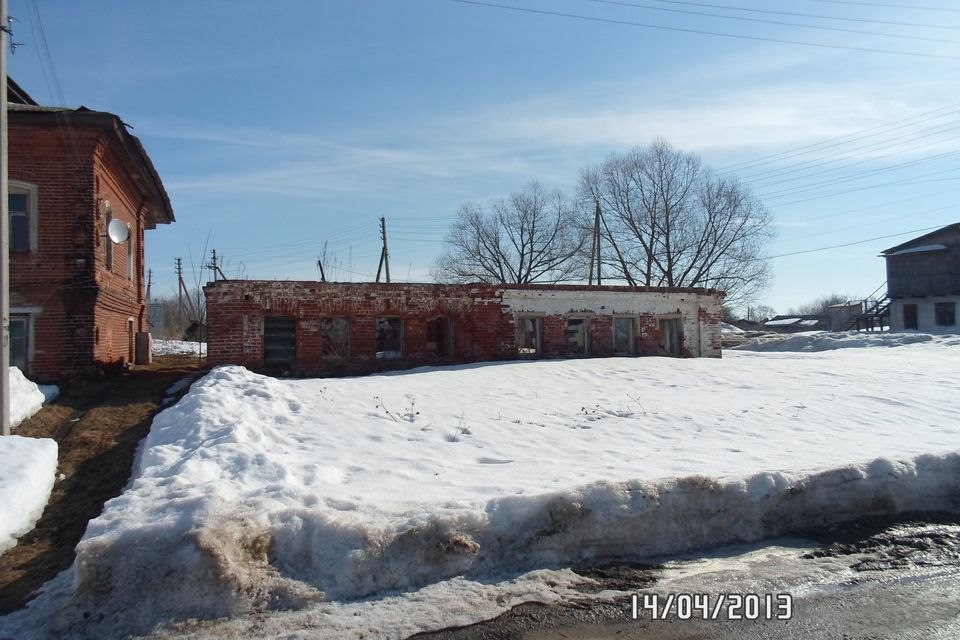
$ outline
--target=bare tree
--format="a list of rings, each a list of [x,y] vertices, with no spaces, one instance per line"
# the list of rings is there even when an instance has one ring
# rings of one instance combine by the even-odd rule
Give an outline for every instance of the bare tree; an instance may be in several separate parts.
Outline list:
[[[861,300],[861,297],[856,296],[852,297],[844,293],[831,293],[819,297],[811,302],[806,303],[790,309],[786,312],[789,314],[802,315],[828,315],[830,306],[845,303],[851,300]]]
[[[631,285],[716,288],[728,292],[728,302],[736,304],[752,298],[769,283],[770,271],[763,252],[766,242],[773,237],[772,217],[748,188],[734,178],[720,177],[704,166],[698,156],[680,151],[661,139],[648,147],[610,156],[601,166],[583,170],[580,183],[581,209],[600,207],[604,225],[601,231],[605,244],[605,262],[616,276]],[[581,225],[587,214],[583,210]]]
[[[491,201],[486,208],[474,202],[464,204],[457,210],[457,217],[446,238],[450,249],[435,262],[434,277],[439,281],[467,282],[478,281],[520,284],[538,282],[554,283],[578,278],[582,270],[579,259],[582,255],[587,236],[585,230],[578,222],[573,210],[559,191],[546,192],[535,180],[508,197]]]

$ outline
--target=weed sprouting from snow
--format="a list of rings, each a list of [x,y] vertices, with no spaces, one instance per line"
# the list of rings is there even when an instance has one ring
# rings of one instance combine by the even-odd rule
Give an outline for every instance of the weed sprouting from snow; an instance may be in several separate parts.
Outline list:
[[[409,403],[401,417],[409,422],[414,422],[421,412],[416,410],[416,401],[415,396],[409,395],[405,395]]]
[[[416,408],[416,397],[411,395],[406,395],[408,402],[402,413],[398,414],[390,410],[386,405],[382,397],[378,395],[373,397],[376,403],[376,409],[383,412],[388,417],[395,422],[399,422],[403,420],[411,423],[415,422],[420,413]]]
[[[461,435],[469,435],[472,433],[469,429],[464,423],[464,415],[462,412],[461,414],[458,425],[453,435],[447,436],[447,440],[450,442],[458,442]]]
[[[395,414],[386,406],[381,397],[377,395],[373,397],[376,402],[376,408],[383,411],[389,418],[396,422],[399,422],[399,420]]]

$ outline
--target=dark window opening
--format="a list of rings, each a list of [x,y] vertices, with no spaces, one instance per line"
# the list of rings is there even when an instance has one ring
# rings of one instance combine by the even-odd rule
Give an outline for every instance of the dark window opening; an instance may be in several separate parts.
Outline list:
[[[679,318],[667,318],[659,320],[658,325],[660,333],[660,340],[659,345],[663,354],[672,357],[679,357],[681,354],[681,322]]]
[[[904,329],[910,329],[914,330],[918,329],[918,309],[916,304],[904,304],[902,310]]]
[[[321,322],[322,346],[322,356],[325,358],[349,358],[349,320],[344,318],[324,318]]]
[[[540,352],[540,318],[536,317],[524,317],[522,316],[517,318],[516,327],[517,327],[516,338],[517,351],[520,356],[531,357],[537,356]]]
[[[25,316],[10,316],[9,323],[9,335],[10,339],[9,356],[9,365],[17,367],[24,375],[28,375],[28,318]]]
[[[567,338],[568,354],[571,356],[585,356],[589,354],[588,333],[589,323],[587,319],[581,318],[568,318],[566,332]]]
[[[27,194],[21,193],[9,193],[8,198],[9,224],[9,250],[15,252],[23,252],[30,250],[29,223],[29,199]]]
[[[403,353],[403,326],[401,318],[377,318],[376,321],[376,359],[388,359],[401,358]]]
[[[296,320],[292,317],[271,317],[264,318],[264,363],[269,364],[282,364],[295,362],[296,354]]]
[[[449,358],[452,354],[452,339],[451,322],[448,318],[440,317],[428,321],[427,328],[427,346],[433,356],[441,358]]]
[[[934,304],[935,325],[940,326],[956,326],[956,303],[952,302],[938,302]]]
[[[616,355],[633,355],[635,346],[635,323],[633,318],[614,318],[614,351]]]

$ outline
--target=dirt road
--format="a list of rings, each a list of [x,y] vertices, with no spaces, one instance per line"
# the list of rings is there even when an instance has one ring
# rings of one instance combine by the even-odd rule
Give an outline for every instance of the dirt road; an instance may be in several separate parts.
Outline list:
[[[149,430],[154,414],[161,409],[166,390],[177,381],[199,373],[197,358],[161,357],[151,364],[120,375],[72,383],[61,388],[62,396],[17,427],[13,433],[24,436],[55,438],[59,447],[58,478],[47,507],[34,530],[22,537],[16,546],[0,556],[0,616],[24,606],[35,590],[73,562],[75,546],[83,535],[88,521],[100,514],[106,501],[120,494],[129,477],[137,445]]]

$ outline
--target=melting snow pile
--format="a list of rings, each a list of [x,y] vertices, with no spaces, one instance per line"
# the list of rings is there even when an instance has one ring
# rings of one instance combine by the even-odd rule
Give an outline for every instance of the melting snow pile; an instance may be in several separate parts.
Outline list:
[[[56,386],[50,385],[39,386],[26,378],[18,368],[10,366],[9,374],[11,402],[10,407],[10,424],[15,426],[38,411],[44,403],[52,400],[57,397],[59,390]]]
[[[846,333],[829,332],[809,332],[794,334],[768,334],[749,339],[745,344],[731,348],[747,351],[782,352],[816,352],[840,349],[871,347],[892,347],[927,342],[949,346],[960,346],[960,335],[935,335],[914,332],[896,333],[875,333],[850,331]]]
[[[0,438],[0,525],[0,552],[14,546],[17,538],[31,530],[45,507],[54,484],[57,462],[58,447],[53,439],[35,439],[13,435]]]
[[[616,556],[649,557],[778,535],[786,531],[865,515],[917,509],[960,510],[958,344],[932,340],[891,349],[851,349],[811,354],[731,353],[722,360],[646,358],[494,363],[348,379],[276,380],[236,367],[220,367],[195,384],[180,402],[156,417],[125,494],[109,502],[79,543],[72,578],[60,582],[62,601],[39,603],[56,632],[108,636],[146,632],[170,620],[235,616],[263,610],[352,606],[351,599],[416,588],[459,576],[509,576],[533,569]]]

